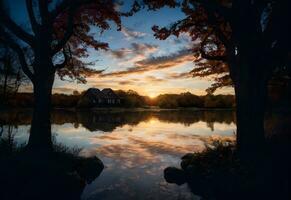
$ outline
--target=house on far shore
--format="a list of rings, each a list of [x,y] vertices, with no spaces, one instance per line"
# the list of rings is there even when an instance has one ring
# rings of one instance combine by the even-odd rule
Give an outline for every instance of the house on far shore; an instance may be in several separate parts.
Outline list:
[[[102,90],[100,90],[96,88],[89,88],[88,90],[84,92],[84,93],[80,98],[79,102],[78,103],[78,107],[98,107],[117,106],[121,104],[121,100],[119,96],[115,94],[115,92],[110,88],[106,88]]]
[[[101,91],[104,94],[106,103],[110,105],[111,104],[120,104],[121,102],[120,98],[115,93],[111,88],[106,88]]]

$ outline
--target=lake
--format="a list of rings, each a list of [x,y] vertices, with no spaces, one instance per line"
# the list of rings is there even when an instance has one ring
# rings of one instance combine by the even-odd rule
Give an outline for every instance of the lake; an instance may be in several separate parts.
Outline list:
[[[61,143],[69,147],[75,147],[82,148],[80,155],[85,156],[96,156],[101,159],[105,166],[100,176],[84,188],[81,199],[96,199],[100,200],[111,199],[142,199],[201,199],[191,193],[186,184],[179,186],[167,183],[164,179],[163,174],[163,170],[169,166],[179,166],[181,157],[187,153],[201,151],[215,139],[234,139],[236,127],[234,118],[235,114],[233,111],[160,111],[156,112],[152,111],[132,112],[79,112],[61,110],[52,112],[52,130],[54,139],[57,143]],[[5,128],[9,125],[13,125],[13,132],[15,136],[15,142],[19,145],[24,144],[28,141],[31,116],[31,111],[24,111],[4,112],[0,114],[1,125]],[[0,137],[5,137],[5,133]]]

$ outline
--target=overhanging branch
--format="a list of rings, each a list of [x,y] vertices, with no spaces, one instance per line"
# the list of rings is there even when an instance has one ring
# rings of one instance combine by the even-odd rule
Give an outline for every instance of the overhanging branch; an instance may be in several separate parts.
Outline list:
[[[69,58],[66,52],[65,51],[64,47],[62,52],[64,57],[64,61],[60,64],[56,64],[54,67],[56,68],[54,69],[60,69],[64,68],[67,64],[69,60]],[[70,52],[70,49],[69,50]]]
[[[68,11],[67,24],[67,26],[66,31],[63,38],[60,40],[54,48],[52,52],[53,55],[61,50],[65,45],[72,35],[73,34],[74,26],[74,22],[73,24],[74,20],[73,21],[74,17],[74,12],[72,8]]]
[[[51,10],[50,15],[52,19],[53,20],[59,16],[60,14],[61,13],[66,10],[69,6],[70,4],[69,0],[63,0],[60,4],[56,6],[56,7],[52,12]]]
[[[26,76],[33,82],[34,82],[34,75],[30,70],[28,67],[23,51],[19,45],[10,37],[8,33],[6,33],[1,27],[0,29],[0,33],[4,36],[4,40],[1,42],[3,42],[8,45],[11,49],[15,51],[19,59],[20,64],[23,71]]]
[[[202,58],[209,60],[215,60],[225,62],[229,61],[228,60],[226,55],[211,55],[206,52],[204,48],[207,42],[207,40],[213,33],[214,35],[214,31],[215,30],[211,31],[205,35],[205,36],[202,40],[200,48],[200,53]]]
[[[231,9],[222,5],[216,0],[191,0],[194,2],[201,4],[208,12],[212,12],[212,13],[216,12],[217,13],[223,17],[228,20],[230,20],[231,14]]]
[[[1,9],[0,12],[3,12],[0,15],[0,22],[10,31],[16,36],[20,39],[25,42],[31,46],[34,46],[34,40],[33,36],[28,33],[25,31],[18,25],[7,15],[3,9]]]
[[[76,8],[82,5],[89,4],[89,3],[93,3],[95,1],[93,0],[74,0],[73,2],[69,0],[64,0],[56,6],[55,9],[50,12],[50,16],[52,20],[53,20],[59,16],[60,14],[64,12],[68,9],[74,7]]]
[[[46,0],[38,0],[40,14],[43,26],[44,25],[48,25],[49,21],[51,20],[50,17],[48,9],[48,1]]]
[[[32,0],[26,0],[26,6],[28,13],[32,29],[34,33],[36,33],[38,29],[38,24],[35,17],[34,13],[33,8]]]

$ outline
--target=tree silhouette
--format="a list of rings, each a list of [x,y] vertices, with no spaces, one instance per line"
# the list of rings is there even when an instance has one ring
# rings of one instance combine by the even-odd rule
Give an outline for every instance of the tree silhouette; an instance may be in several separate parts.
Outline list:
[[[15,53],[12,51],[6,46],[0,46],[0,86],[1,90],[0,92],[1,96],[0,100],[0,104],[6,104],[8,96],[15,94],[18,90],[21,84],[23,84],[27,80],[24,74],[23,74],[17,61]]]
[[[95,26],[96,30],[103,31],[110,28],[109,20],[116,24],[120,30],[120,14],[114,8],[114,2],[110,0],[62,0],[58,1],[44,0],[26,0],[25,3],[29,21],[27,21],[31,28],[30,32],[26,30],[12,19],[13,7],[11,8],[12,12],[9,13],[5,6],[5,1],[2,0],[0,11],[0,42],[10,47],[17,55],[22,69],[24,73],[32,82],[35,102],[29,142],[29,147],[49,148],[51,145],[51,135],[50,112],[52,88],[56,72],[62,80],[68,77],[79,82],[85,82],[85,77],[97,72],[99,72],[90,68],[90,63],[85,63],[83,58],[87,58],[89,47],[96,50],[108,48],[108,44],[97,41],[95,37],[89,33],[92,27]]]
[[[264,141],[264,115],[267,92],[267,85],[274,71],[285,68],[289,62],[290,68],[290,52],[288,57],[290,50],[290,15],[290,2],[286,0],[270,0],[262,1],[240,0],[236,1],[226,0],[185,0],[180,6],[186,17],[180,20],[168,27],[162,27],[154,26],[153,29],[156,37],[163,40],[172,35],[178,36],[182,33],[186,33],[191,37],[194,42],[193,52],[195,59],[196,66],[192,72],[194,76],[204,76],[215,75],[215,82],[209,91],[222,86],[233,85],[235,90],[237,110],[237,138],[238,146],[242,152],[248,153],[258,149]],[[156,9],[168,5],[177,6],[173,1],[163,1],[148,0],[144,1],[151,9]]]

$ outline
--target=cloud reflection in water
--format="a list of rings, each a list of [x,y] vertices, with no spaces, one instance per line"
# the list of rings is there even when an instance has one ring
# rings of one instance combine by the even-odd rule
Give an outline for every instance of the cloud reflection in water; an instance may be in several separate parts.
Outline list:
[[[164,180],[163,175],[163,170],[168,166],[179,166],[180,157],[187,153],[197,151],[201,151],[208,142],[214,138],[234,138],[235,124],[232,112],[154,112],[98,114],[71,113],[53,114],[53,131],[57,141],[69,146],[78,146],[84,149],[80,153],[84,156],[98,155],[106,167],[99,178],[86,187],[83,193],[83,199],[175,199],[198,199],[189,192],[186,186],[179,186],[167,184]],[[29,127],[27,123],[28,120],[18,122],[18,127],[17,140],[22,141],[27,140]]]

